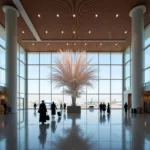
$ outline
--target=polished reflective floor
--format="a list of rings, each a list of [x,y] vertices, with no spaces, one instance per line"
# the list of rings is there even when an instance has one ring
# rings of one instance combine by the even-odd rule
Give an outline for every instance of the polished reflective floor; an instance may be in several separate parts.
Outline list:
[[[38,150],[42,149],[47,150],[150,150],[150,114],[138,115],[133,116],[129,114],[125,116],[122,110],[112,110],[110,115],[105,114],[100,114],[98,110],[82,110],[81,115],[68,115],[66,111],[62,111],[62,116],[60,119],[57,115],[53,120],[50,115],[50,120],[45,125],[41,125],[38,121],[39,119],[39,115],[37,111],[31,110],[25,111],[21,110],[16,114],[0,115],[0,150]]]

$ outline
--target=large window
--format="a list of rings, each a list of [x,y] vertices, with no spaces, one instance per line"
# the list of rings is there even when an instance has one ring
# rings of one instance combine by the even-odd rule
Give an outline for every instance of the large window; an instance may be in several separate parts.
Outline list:
[[[26,97],[26,52],[18,43],[17,48],[17,105],[18,109],[24,108],[25,106],[25,101],[27,100]]]
[[[131,90],[131,51],[130,46],[125,50],[124,55],[124,89],[125,91],[130,90]]]
[[[4,41],[1,37],[0,39],[0,86],[5,86],[5,82],[6,84],[5,79],[5,64],[6,58],[5,60],[6,54],[6,52],[3,46],[5,46],[3,41]]]
[[[26,53],[24,49],[18,44],[17,45],[17,107],[19,108],[23,108],[23,98],[25,103],[26,97]],[[5,88],[6,84],[6,80],[5,78],[6,76],[6,44],[5,40],[1,37],[0,38],[0,86],[4,86]],[[2,29],[0,28],[0,30],[4,30]]]
[[[150,25],[146,28],[145,33],[145,41],[144,56],[144,80],[145,86],[150,85]]]
[[[84,92],[78,99],[77,97],[77,105],[79,105],[83,108],[87,108],[91,105],[94,105],[94,107],[98,108],[99,103],[103,102],[107,103],[109,102],[110,103],[112,108],[121,108],[122,106],[122,53],[112,53],[109,52],[105,53],[87,53],[88,62],[88,60],[91,60],[90,65],[96,70],[95,72],[96,78],[93,82],[93,87],[85,87],[83,88]],[[59,56],[58,53],[47,53],[49,52],[44,53],[44,52],[40,53],[36,52],[38,53],[28,53],[28,106],[29,108],[33,107],[33,103],[35,102],[39,105],[41,101],[41,100],[45,100],[49,106],[48,102],[50,102],[55,101],[58,107],[60,107],[60,103],[67,103],[67,105],[71,105],[71,96],[67,95],[63,92],[64,87],[58,88],[55,83],[51,80],[51,76],[53,73],[55,67],[56,61]]]

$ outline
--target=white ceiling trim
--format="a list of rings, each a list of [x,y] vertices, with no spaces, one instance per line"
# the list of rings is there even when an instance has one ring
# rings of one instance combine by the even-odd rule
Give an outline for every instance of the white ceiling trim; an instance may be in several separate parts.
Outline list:
[[[23,6],[20,1],[21,0],[12,0],[16,6],[21,15],[29,28],[32,33],[37,41],[41,41],[40,37],[37,32],[35,28],[27,14]]]
[[[67,43],[72,42],[81,43],[85,42],[90,43],[100,42],[111,43],[123,43],[127,41],[124,39],[120,39],[116,40],[118,39],[114,40],[102,39],[93,40],[95,39],[91,40],[86,40],[82,39],[74,40],[64,39],[66,40],[43,40],[39,41],[33,40],[22,40],[22,42],[27,42],[25,43],[29,42],[28,43],[32,42],[47,43],[52,43],[63,42],[61,43],[69,42]]]

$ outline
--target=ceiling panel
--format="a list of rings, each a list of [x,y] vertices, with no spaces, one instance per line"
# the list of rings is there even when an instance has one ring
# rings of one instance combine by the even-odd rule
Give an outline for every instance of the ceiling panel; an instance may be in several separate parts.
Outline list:
[[[103,43],[100,47],[100,43],[87,43],[86,49],[89,51],[122,51],[130,44],[131,38],[131,19],[129,16],[129,11],[134,7],[139,4],[143,4],[147,7],[147,11],[145,14],[145,27],[150,21],[150,0],[112,0],[114,1],[106,0],[21,0],[21,2],[39,35],[42,40],[64,40],[68,39],[73,40],[81,39],[86,40],[90,40],[94,39],[103,40],[125,39],[127,41],[124,43],[118,43],[117,47],[114,43]],[[37,43],[33,46],[31,42],[25,43],[21,40],[33,40],[35,39],[22,18],[23,17],[18,17],[18,40],[23,47],[28,51],[56,51],[61,48],[61,49],[65,49],[69,47],[71,49],[82,49],[85,45],[82,43],[76,45],[77,48],[74,48],[74,42],[68,46],[64,43],[50,43],[50,46],[46,45],[49,43]],[[12,0],[1,0],[0,7],[7,3],[13,5]],[[4,25],[4,14],[0,9],[0,23]],[[74,13],[77,17],[72,17]],[[116,19],[116,14],[120,15]],[[25,30],[25,34],[20,33]],[[42,15],[39,19],[38,14]],[[98,14],[98,17],[95,17],[95,14]],[[59,13],[59,17],[55,16]],[[48,30],[48,34],[44,33]],[[65,31],[62,35],[61,31]],[[127,30],[127,34],[123,33]],[[75,34],[72,32],[75,31]],[[91,34],[88,32],[91,31]]]

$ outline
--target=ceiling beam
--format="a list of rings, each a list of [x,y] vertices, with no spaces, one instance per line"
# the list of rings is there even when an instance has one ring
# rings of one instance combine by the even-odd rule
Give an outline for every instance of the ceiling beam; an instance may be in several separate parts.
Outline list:
[[[39,41],[33,40],[22,40],[22,42],[31,43],[29,42],[35,43],[33,42],[46,43],[56,43],[60,42],[61,43],[62,42],[63,43],[67,42],[70,43],[74,42],[79,43],[87,42],[88,43],[103,42],[108,43],[123,43],[127,41],[124,39],[117,39],[113,40],[105,39],[90,39],[92,40],[85,39],[81,39],[73,40],[67,39],[61,40],[63,39],[59,40],[61,39],[57,39],[55,40],[43,40]]]
[[[12,0],[16,6],[22,17],[26,23],[33,35],[37,41],[41,41],[40,37],[37,32],[35,28],[27,14],[23,6],[20,1],[21,0]]]

